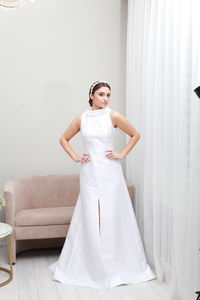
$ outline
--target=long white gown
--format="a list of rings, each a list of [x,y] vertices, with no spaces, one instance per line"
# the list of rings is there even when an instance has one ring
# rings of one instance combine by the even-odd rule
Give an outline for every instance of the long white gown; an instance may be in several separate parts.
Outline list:
[[[82,114],[81,123],[81,131],[86,152],[90,154],[91,162],[81,163],[80,180],[80,193],[76,203],[74,211],[62,251],[58,260],[49,267],[53,274],[53,280],[68,284],[92,287],[102,289],[110,288],[118,285],[142,282],[154,279],[155,275],[147,264],[131,201],[124,178],[120,162],[118,159],[109,159],[105,157],[105,150],[113,149],[114,134],[116,130],[113,126],[110,116],[111,108],[105,107],[106,108],[95,110],[87,110]],[[99,219],[98,204],[100,209],[100,221]]]

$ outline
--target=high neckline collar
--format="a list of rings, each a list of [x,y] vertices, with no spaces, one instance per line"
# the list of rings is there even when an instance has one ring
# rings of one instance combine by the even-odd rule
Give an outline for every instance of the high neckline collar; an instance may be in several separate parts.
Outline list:
[[[107,106],[101,109],[94,109],[96,110],[90,109],[86,111],[86,115],[93,116],[101,115],[102,114],[108,111],[109,109],[109,107]]]

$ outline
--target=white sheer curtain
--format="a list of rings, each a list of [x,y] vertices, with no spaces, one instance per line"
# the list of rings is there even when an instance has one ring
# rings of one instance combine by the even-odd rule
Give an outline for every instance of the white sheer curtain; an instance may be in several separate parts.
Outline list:
[[[148,260],[151,265],[155,267],[159,281],[164,281],[168,283],[172,299],[191,300],[196,299],[195,291],[200,290],[200,151],[200,101],[192,90],[200,84],[200,16],[200,0],[128,0],[128,7],[127,70],[127,117],[139,131],[141,135],[140,141],[127,158],[127,178],[136,184],[136,213]]]

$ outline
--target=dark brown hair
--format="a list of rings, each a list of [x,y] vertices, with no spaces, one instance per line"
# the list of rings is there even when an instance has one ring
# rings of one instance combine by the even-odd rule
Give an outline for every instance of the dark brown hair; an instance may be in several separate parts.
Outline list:
[[[89,91],[89,96],[90,94],[90,93],[94,94],[96,90],[97,90],[102,87],[108,87],[111,91],[111,88],[109,84],[105,82],[100,82],[96,84],[95,85],[95,81],[91,86]],[[89,97],[89,101],[88,101],[91,107],[92,107],[93,103],[93,101],[90,97],[90,95]],[[91,89],[93,85],[94,85],[94,86],[91,93],[91,90]]]

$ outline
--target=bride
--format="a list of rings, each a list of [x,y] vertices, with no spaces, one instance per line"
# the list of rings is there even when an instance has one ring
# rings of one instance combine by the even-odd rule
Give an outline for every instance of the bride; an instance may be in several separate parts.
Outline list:
[[[147,281],[155,278],[154,274],[147,263],[137,224],[131,201],[121,167],[121,162],[137,143],[140,137],[139,133],[123,115],[116,111],[111,109],[108,105],[110,101],[111,89],[110,85],[104,81],[96,81],[91,86],[89,90],[89,103],[91,108],[85,111],[75,118],[64,132],[60,139],[60,143],[69,156],[76,162],[81,163],[80,178],[80,191],[62,251],[57,261],[49,267],[53,274],[53,279],[65,284],[85,286],[96,288],[105,289],[120,285]],[[114,137],[117,129],[129,135],[130,139],[121,152],[114,151]],[[81,132],[85,149],[84,154],[78,155],[68,141],[79,132]]]

